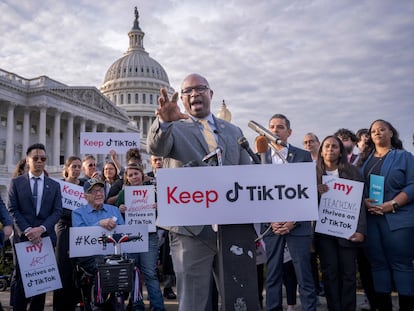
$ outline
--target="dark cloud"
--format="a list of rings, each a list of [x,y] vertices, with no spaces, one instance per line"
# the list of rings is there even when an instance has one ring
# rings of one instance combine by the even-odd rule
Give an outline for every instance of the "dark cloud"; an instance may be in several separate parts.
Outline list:
[[[406,146],[412,152],[414,81],[414,1],[341,1],[254,1],[250,0],[228,1],[153,0],[139,3],[140,27],[145,32],[144,45],[148,53],[166,69],[173,87],[178,90],[184,76],[191,72],[199,72],[207,77],[214,91],[213,111],[218,111],[224,98],[233,115],[233,121],[242,127],[251,142],[256,134],[247,127],[247,122],[252,119],[266,125],[271,114],[278,112],[286,114],[291,120],[294,131],[290,142],[300,146],[304,134],[312,130],[322,138],[341,127],[346,127],[355,131],[370,124],[375,118],[383,118],[392,122],[400,131]],[[1,68],[29,78],[44,75],[71,85],[91,85],[99,87],[109,66],[128,49],[128,34],[134,18],[133,5],[127,1],[28,1],[7,1],[0,3],[2,43],[0,49]]]

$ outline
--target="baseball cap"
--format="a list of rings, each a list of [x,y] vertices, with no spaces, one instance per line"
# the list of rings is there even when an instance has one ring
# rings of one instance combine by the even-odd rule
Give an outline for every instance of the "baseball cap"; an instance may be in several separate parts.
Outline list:
[[[87,180],[84,184],[84,192],[86,193],[90,191],[95,185],[102,185],[100,186],[104,187],[104,183],[100,180],[95,178],[94,178]]]

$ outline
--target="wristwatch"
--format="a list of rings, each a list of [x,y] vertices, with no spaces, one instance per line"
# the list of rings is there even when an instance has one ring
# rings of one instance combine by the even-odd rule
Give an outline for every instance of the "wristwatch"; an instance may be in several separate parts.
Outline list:
[[[396,211],[399,207],[398,203],[394,200],[391,200],[392,208],[392,213],[395,213]]]

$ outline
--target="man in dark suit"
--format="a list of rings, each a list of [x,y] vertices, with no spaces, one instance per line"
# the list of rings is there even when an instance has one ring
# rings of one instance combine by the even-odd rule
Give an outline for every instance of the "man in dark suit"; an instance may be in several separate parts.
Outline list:
[[[250,164],[248,153],[241,148],[236,141],[243,135],[239,128],[223,120],[217,118],[212,114],[210,109],[213,92],[205,78],[197,74],[191,74],[184,79],[181,88],[181,99],[188,115],[181,113],[177,103],[178,93],[169,98],[165,89],[161,88],[161,95],[159,99],[159,106],[156,112],[157,118],[152,125],[148,134],[147,143],[148,153],[164,157],[164,168],[180,167],[189,162],[196,163],[201,165],[203,157],[211,151],[206,136],[203,136],[203,127],[202,122],[207,122],[210,128],[210,132],[214,138],[217,146],[221,147],[223,165]],[[189,226],[169,227],[170,233],[170,244],[174,268],[177,280],[177,289],[180,311],[197,310],[211,310],[209,293],[212,271],[217,277],[218,265],[217,233],[209,226]]]
[[[40,243],[43,237],[49,236],[54,246],[56,242],[56,236],[54,228],[62,213],[61,189],[59,184],[47,176],[44,171],[47,158],[45,148],[43,144],[34,144],[29,147],[26,154],[26,160],[29,166],[29,172],[12,179],[9,191],[8,209],[14,221],[14,235],[13,240],[14,244],[25,241],[29,241],[36,245]],[[30,301],[30,310],[36,311],[43,310],[45,301],[45,293],[26,299],[18,264],[17,262],[14,273],[16,286],[12,303],[15,311],[25,311]]]
[[[262,231],[269,229],[269,233],[264,236],[267,259],[266,296],[266,310],[271,311],[282,311],[282,296],[283,256],[285,245],[287,244],[295,270],[299,289],[302,310],[307,311],[315,311],[317,302],[311,267],[311,244],[312,230],[310,221],[300,222],[288,221],[290,222],[273,222],[269,224],[263,224]],[[269,121],[269,130],[280,138],[288,147],[284,147],[275,143],[267,153],[267,163],[279,164],[295,162],[312,162],[311,153],[288,144],[288,138],[291,134],[290,122],[283,114],[274,114]]]

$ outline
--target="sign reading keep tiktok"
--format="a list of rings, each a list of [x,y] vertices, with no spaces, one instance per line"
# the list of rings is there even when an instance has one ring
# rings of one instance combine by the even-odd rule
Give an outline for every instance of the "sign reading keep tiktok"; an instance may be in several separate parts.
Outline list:
[[[168,169],[164,169],[157,171],[158,226],[169,226],[257,223],[276,221],[305,221],[318,219],[318,211],[315,164],[310,162],[308,163],[292,163],[281,165],[256,165],[201,167],[191,167]]]

